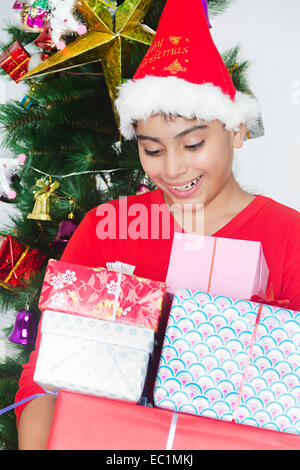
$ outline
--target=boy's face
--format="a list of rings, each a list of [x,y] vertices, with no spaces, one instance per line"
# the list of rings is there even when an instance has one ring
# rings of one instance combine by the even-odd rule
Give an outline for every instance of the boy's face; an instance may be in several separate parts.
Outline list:
[[[137,121],[136,132],[140,158],[143,169],[156,186],[162,189],[167,204],[206,204],[220,192],[232,174],[232,167],[234,148],[240,148],[243,143],[246,126],[242,124],[239,132],[225,130],[222,123],[217,120],[209,122],[205,121],[191,120],[181,117],[167,119],[162,115],[155,115],[144,121]]]

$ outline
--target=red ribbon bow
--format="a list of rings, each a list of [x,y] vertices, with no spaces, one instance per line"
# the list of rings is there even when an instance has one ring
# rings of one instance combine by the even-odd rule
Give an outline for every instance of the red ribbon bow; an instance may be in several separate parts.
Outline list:
[[[288,306],[291,300],[285,299],[278,300],[274,298],[274,289],[273,284],[271,281],[269,287],[267,290],[265,297],[263,297],[263,294],[259,295],[255,295],[251,297],[251,301],[267,304],[272,306],[276,306],[284,308]]]

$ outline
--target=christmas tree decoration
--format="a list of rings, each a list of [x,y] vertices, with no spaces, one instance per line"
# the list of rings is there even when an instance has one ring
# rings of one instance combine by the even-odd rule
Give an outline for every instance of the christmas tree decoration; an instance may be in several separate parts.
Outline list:
[[[0,55],[0,65],[3,69],[12,79],[18,83],[23,76],[28,72],[28,68],[30,56],[27,52],[22,46],[19,41],[15,41],[5,52]]]
[[[11,182],[12,178],[18,171],[24,163],[26,159],[26,155],[21,154],[16,158],[0,158],[0,195],[8,198],[9,199],[14,199],[17,195],[15,191],[11,187]]]
[[[12,8],[15,10],[22,10],[24,5],[24,2],[22,1],[16,0]]]
[[[44,11],[49,10],[49,1],[47,0],[34,0],[32,6],[35,8],[40,8],[44,10]],[[51,3],[52,5],[52,2]]]
[[[84,19],[88,29],[88,32],[67,45],[63,50],[57,52],[40,64],[33,70],[26,74],[25,79],[35,77],[54,72],[65,70],[69,68],[79,66],[101,60],[102,67],[112,103],[114,103],[117,93],[117,87],[121,84],[122,74],[122,65],[125,58],[129,54],[130,46],[129,41],[133,41],[139,43],[147,45],[151,45],[155,32],[141,23],[145,16],[150,6],[151,0],[126,0],[117,8],[114,22],[106,7],[102,3],[95,0],[81,0],[78,4],[78,10]]]
[[[239,60],[238,57],[240,50],[238,46],[223,52],[222,57],[230,75],[235,88],[241,92],[246,93],[256,99],[255,95],[254,95],[249,86],[246,75],[247,70],[249,67],[248,61],[244,60]],[[260,137],[264,135],[264,129],[263,120],[260,112],[258,116],[254,122],[248,124],[247,130],[245,134],[245,140],[252,139]]]
[[[116,0],[97,0],[105,6],[110,13],[113,18],[114,18],[118,5]]]
[[[62,221],[59,225],[56,239],[49,243],[50,248],[54,249],[59,252],[65,248],[78,225],[76,224],[72,218],[68,218],[68,219]]]
[[[51,34],[53,43],[58,47],[62,36],[71,33],[78,33],[78,27],[81,32],[80,22],[76,20],[74,15],[75,7],[77,0],[52,0],[51,5],[51,26],[52,32]]]
[[[213,28],[212,27],[209,20],[208,7],[207,0],[201,0],[205,14],[207,22],[209,28]]]
[[[44,26],[43,30],[39,36],[33,43],[43,51],[44,57],[42,57],[42,61],[49,57],[50,53],[52,53],[56,50],[55,44],[52,39],[51,32],[51,28],[50,21],[47,21]],[[48,57],[45,56],[48,55]]]
[[[21,30],[29,32],[42,32],[45,23],[49,17],[50,11],[48,8],[48,2],[38,0],[34,2],[28,2],[28,0],[23,2],[23,8],[21,14]]]
[[[149,186],[149,180],[147,175],[145,175],[137,192],[136,191],[137,196],[139,194],[143,194],[149,191],[150,191]]]
[[[28,111],[34,106],[34,103],[32,99],[27,95],[25,95],[22,100],[21,100],[19,104],[25,109]]]
[[[31,248],[27,245],[23,245],[18,239],[9,235],[4,240],[0,249],[0,286],[8,290],[17,287],[26,287],[26,285],[32,276],[34,272],[40,271],[39,270],[46,257],[43,253],[36,249]]]
[[[29,219],[48,221],[52,220],[50,213],[50,201],[51,197],[58,197],[54,193],[60,184],[57,180],[52,182],[50,176],[48,181],[46,178],[41,178],[37,180],[34,189],[34,194],[35,202],[34,207],[31,213],[26,217]]]
[[[29,309],[29,305],[27,305],[25,309],[19,312],[18,312],[13,330],[12,331],[8,338],[10,341],[20,345],[32,345],[35,343],[37,331],[37,320],[35,315]]]
[[[55,251],[60,251],[64,249],[72,236],[78,225],[74,220],[75,216],[73,210],[74,210],[75,202],[73,199],[69,199],[70,208],[70,212],[67,219],[62,221],[59,225],[57,234],[56,239],[49,243],[50,248],[57,250]]]

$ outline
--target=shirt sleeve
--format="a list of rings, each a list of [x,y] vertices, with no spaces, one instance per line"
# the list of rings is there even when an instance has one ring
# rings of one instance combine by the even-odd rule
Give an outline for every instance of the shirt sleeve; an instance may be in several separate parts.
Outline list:
[[[62,261],[77,264],[94,267],[101,266],[105,266],[100,244],[96,234],[96,227],[95,218],[91,210],[79,225],[72,236],[67,245],[61,258]],[[41,316],[35,345],[35,349],[31,354],[28,362],[22,366],[22,372],[19,380],[18,389],[15,398],[15,403],[38,393],[43,393],[44,391],[33,379],[35,369],[37,360],[39,347],[41,339]],[[15,407],[15,412],[18,426],[20,414],[25,407],[29,402]]]

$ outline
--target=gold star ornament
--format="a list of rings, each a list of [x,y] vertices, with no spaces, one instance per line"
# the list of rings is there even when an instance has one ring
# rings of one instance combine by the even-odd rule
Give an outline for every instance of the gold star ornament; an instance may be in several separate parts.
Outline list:
[[[65,70],[74,67],[82,66],[92,62],[101,61],[103,71],[112,104],[117,96],[117,87],[121,84],[122,76],[122,63],[130,55],[131,41],[147,45],[151,45],[155,35],[153,30],[142,23],[150,7],[151,0],[126,0],[117,8],[113,17],[107,8],[98,0],[78,0],[76,7],[82,16],[87,27],[87,33],[77,38],[63,49],[55,53],[21,78],[25,79],[32,78],[51,73]]]

